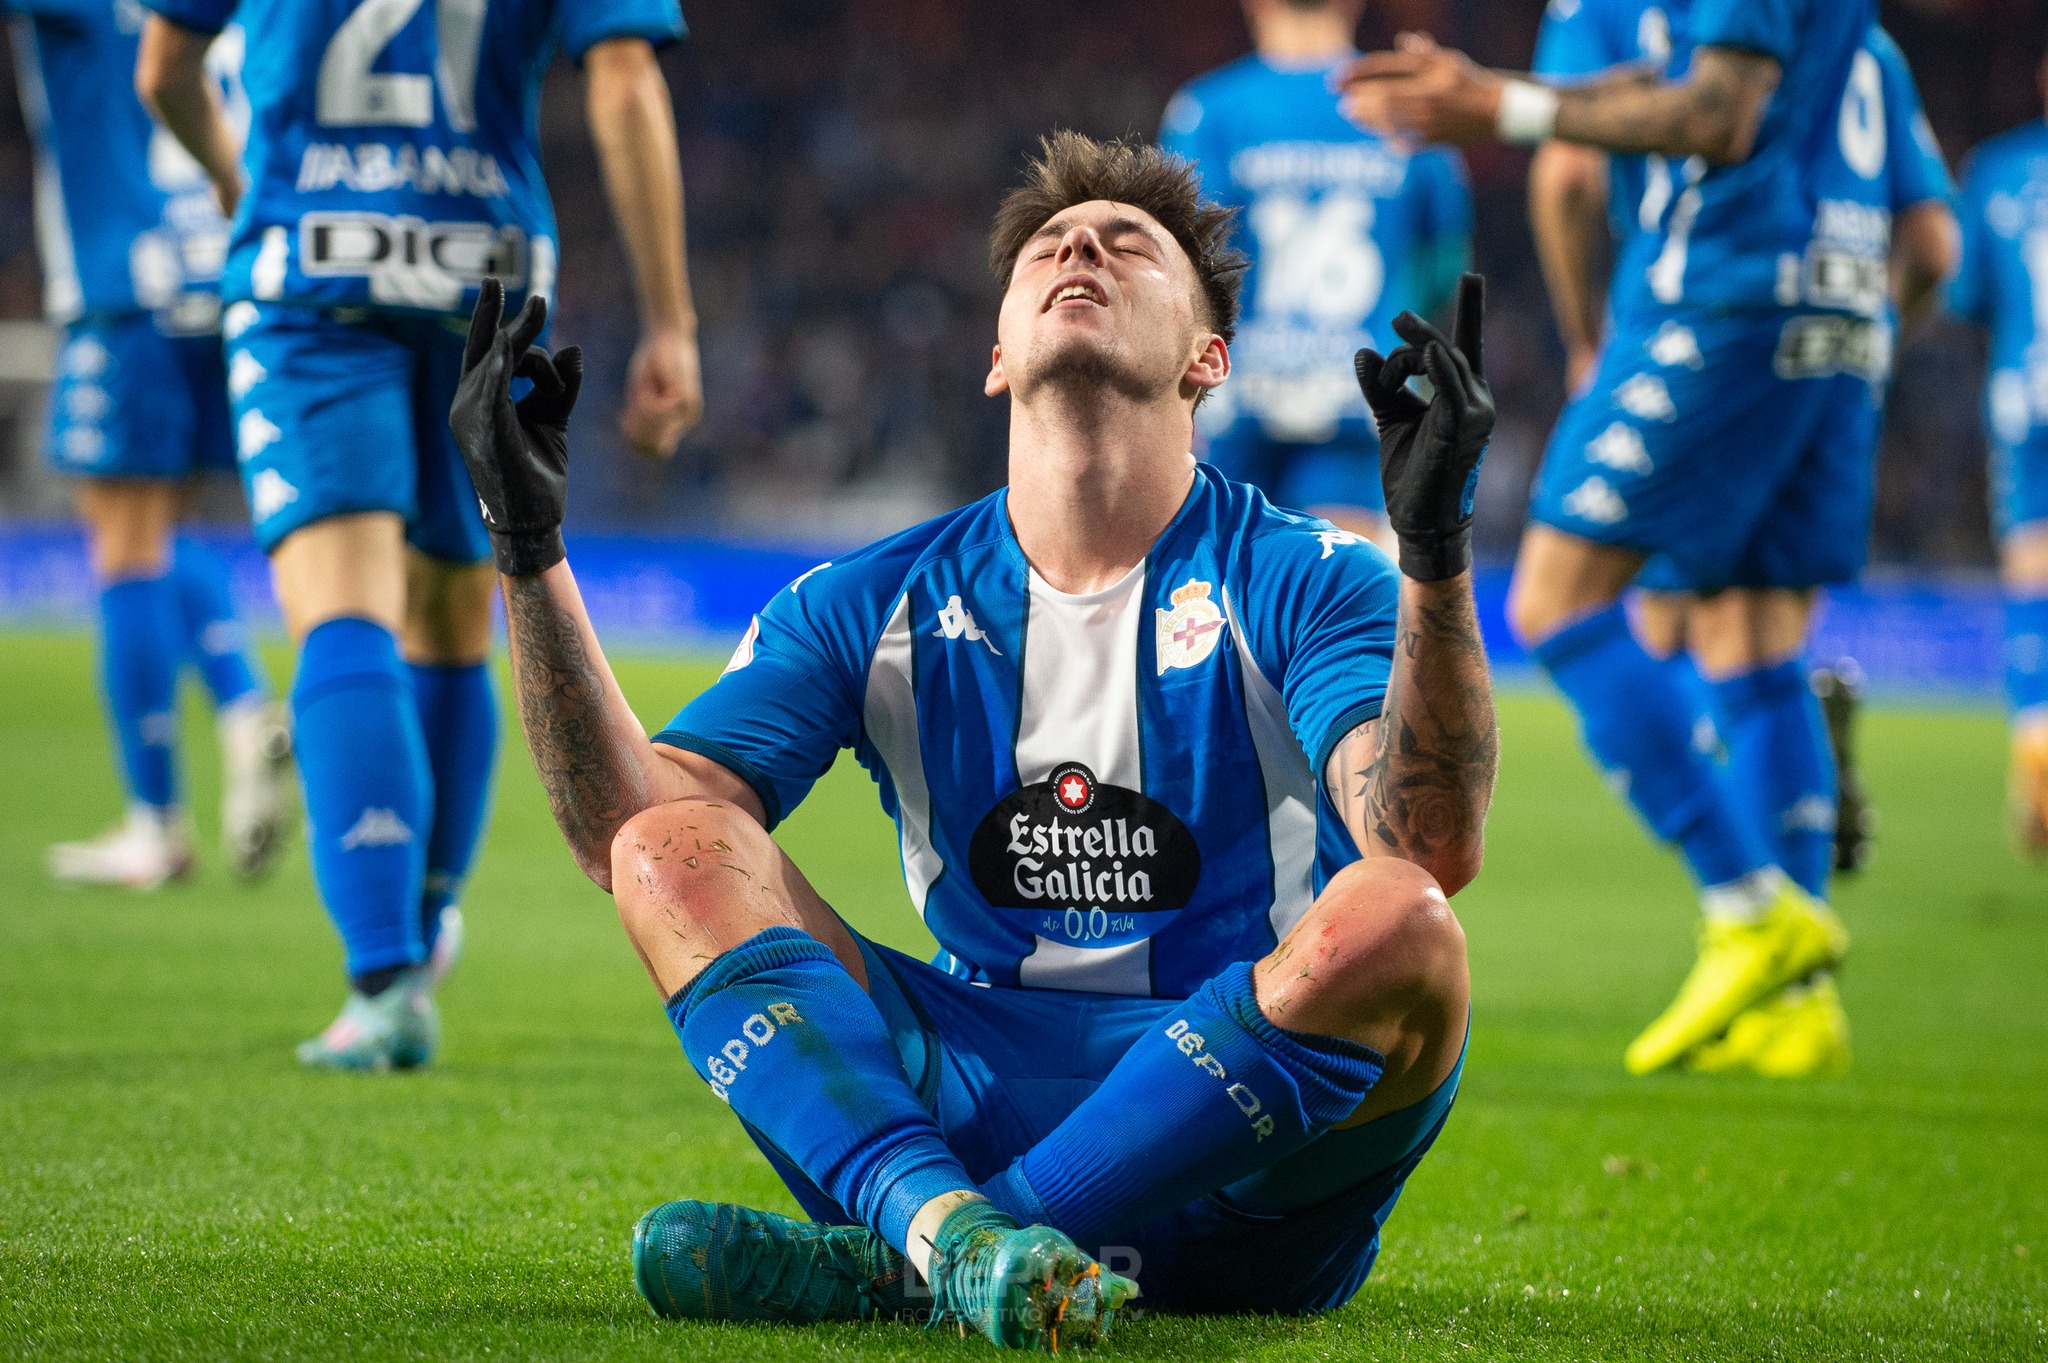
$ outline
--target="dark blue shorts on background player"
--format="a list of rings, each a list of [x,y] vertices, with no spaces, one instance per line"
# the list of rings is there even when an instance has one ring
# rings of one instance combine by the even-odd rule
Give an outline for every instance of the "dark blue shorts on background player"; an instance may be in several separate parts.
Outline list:
[[[232,469],[234,458],[222,355],[217,334],[169,335],[149,313],[130,313],[103,319],[87,318],[70,324],[58,354],[49,410],[48,456],[53,466],[66,474],[96,478],[177,478],[203,471]]]

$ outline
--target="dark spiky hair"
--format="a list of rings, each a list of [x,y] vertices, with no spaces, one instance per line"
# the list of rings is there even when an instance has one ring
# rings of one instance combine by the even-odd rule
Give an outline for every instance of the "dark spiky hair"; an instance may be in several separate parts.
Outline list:
[[[1042,138],[1040,155],[1029,163],[1023,183],[1006,195],[996,214],[990,240],[991,271],[1007,287],[1023,246],[1053,217],[1076,204],[1100,200],[1132,205],[1152,217],[1176,240],[1191,261],[1201,290],[1201,320],[1227,343],[1233,339],[1239,310],[1239,284],[1248,261],[1229,245],[1236,211],[1202,198],[1200,183],[1192,164],[1151,144],[1129,139],[1101,142],[1068,129]]]

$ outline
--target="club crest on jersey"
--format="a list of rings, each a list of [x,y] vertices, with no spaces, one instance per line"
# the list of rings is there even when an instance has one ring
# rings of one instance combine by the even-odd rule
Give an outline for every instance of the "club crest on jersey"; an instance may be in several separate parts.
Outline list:
[[[1156,649],[1157,673],[1162,676],[1169,670],[1191,668],[1203,662],[1215,651],[1225,624],[1223,613],[1211,598],[1212,584],[1192,579],[1171,593],[1172,608],[1156,610]]]

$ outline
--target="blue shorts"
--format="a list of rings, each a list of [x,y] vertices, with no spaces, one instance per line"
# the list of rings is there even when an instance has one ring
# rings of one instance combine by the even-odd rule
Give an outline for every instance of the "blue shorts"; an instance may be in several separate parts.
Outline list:
[[[1333,1310],[1356,1294],[1378,1254],[1380,1232],[1406,1181],[1442,1128],[1461,1078],[1463,1060],[1428,1099],[1359,1127],[1329,1134],[1251,1178],[1175,1209],[1110,1246],[1083,1247],[1139,1281],[1145,1309],[1191,1314]],[[1142,1033],[1180,1006],[1173,1000],[975,986],[900,952],[861,940],[873,997],[923,1103],[934,1113],[949,1146],[978,1183],[992,1177],[1053,1130],[1102,1080]],[[843,1224],[852,1218],[749,1128],[808,1215]]]
[[[74,322],[67,330],[50,395],[48,457],[55,468],[68,474],[102,478],[176,478],[204,470],[231,468],[234,462],[221,345],[217,335],[166,335],[148,313]]]
[[[1990,474],[1993,525],[2000,539],[2023,527],[2038,527],[2048,520],[2048,427],[2035,428],[2027,439],[2014,445],[1994,440],[1991,451]]]
[[[1660,589],[1710,591],[1730,586],[1805,588],[1855,580],[1866,560],[1874,498],[1881,387],[1871,376],[1882,373],[1886,333],[1874,324],[1829,314],[1677,310],[1617,324],[1591,386],[1559,418],[1532,493],[1532,518],[1578,537],[1668,558],[1653,574]]]
[[[258,540],[267,553],[303,526],[344,514],[387,511],[404,519],[408,542],[432,558],[455,563],[479,562],[492,552],[473,489],[448,424],[465,342],[462,320],[356,310],[329,311],[286,305],[237,303],[228,309],[224,323],[238,458]]]
[[[1205,459],[1232,479],[1258,486],[1273,503],[1289,509],[1318,511],[1334,507],[1354,507],[1382,516],[1385,509],[1377,438],[1368,430],[1319,443],[1304,443],[1271,439],[1254,419],[1239,419],[1228,431],[1210,437]]]

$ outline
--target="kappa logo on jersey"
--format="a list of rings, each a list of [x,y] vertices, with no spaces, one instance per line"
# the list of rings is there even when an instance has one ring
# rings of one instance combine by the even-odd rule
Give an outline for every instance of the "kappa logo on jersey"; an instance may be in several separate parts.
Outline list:
[[[1317,532],[1317,537],[1322,546],[1321,560],[1326,560],[1332,556],[1338,548],[1355,546],[1364,542],[1360,536],[1340,529],[1332,528]]]
[[[721,674],[726,675],[746,667],[754,660],[756,644],[758,640],[760,629],[759,616],[754,616],[749,626]]]
[[[973,615],[962,603],[961,597],[957,594],[950,596],[946,605],[937,616],[938,629],[932,635],[954,641],[962,639],[986,645],[992,654],[1002,656],[1001,652],[978,625]]]
[[[1190,578],[1188,583],[1174,590],[1170,597],[1172,608],[1156,610],[1156,650],[1157,674],[1162,676],[1169,670],[1191,668],[1206,660],[1215,650],[1225,623],[1221,610],[1211,598],[1212,584]]]
[[[992,907],[1022,911],[1034,934],[1078,947],[1108,947],[1148,938],[1189,902],[1199,881],[1202,858],[1192,833],[1169,809],[1143,793],[1102,782],[1082,763],[1067,763],[1055,768],[1046,780],[1022,787],[997,804],[979,824],[970,842],[968,862],[972,882]]]

